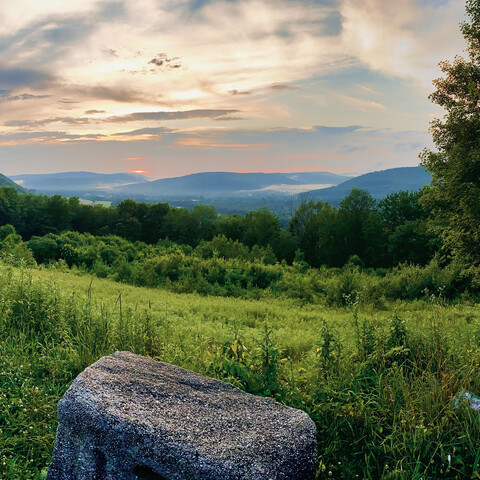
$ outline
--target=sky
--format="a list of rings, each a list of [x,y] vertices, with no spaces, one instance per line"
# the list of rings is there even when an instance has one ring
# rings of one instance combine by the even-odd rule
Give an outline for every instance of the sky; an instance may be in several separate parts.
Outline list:
[[[465,46],[458,26],[465,18],[463,0],[199,0],[1,0],[0,5],[0,173],[7,175],[83,170],[101,172],[145,171],[152,178],[169,177],[204,171],[326,171],[355,174],[401,166],[418,166],[421,149],[432,148],[429,121],[444,113],[427,98],[433,90],[432,80],[442,75],[437,63],[463,53]]]

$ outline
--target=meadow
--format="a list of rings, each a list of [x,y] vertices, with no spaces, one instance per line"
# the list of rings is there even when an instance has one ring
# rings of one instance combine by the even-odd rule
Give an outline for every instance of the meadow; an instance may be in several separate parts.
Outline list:
[[[78,373],[102,356],[118,350],[128,350],[225,380],[255,394],[271,396],[286,404],[307,411],[318,426],[318,478],[445,479],[480,478],[480,420],[476,412],[465,406],[455,409],[452,401],[456,393],[465,390],[480,393],[480,321],[477,305],[468,301],[448,303],[439,291],[418,301],[385,302],[379,307],[357,292],[346,297],[344,307],[304,304],[288,299],[250,300],[189,294],[130,286],[77,273],[41,268],[22,268],[0,264],[0,464],[0,479],[44,479],[55,439],[57,403]]]

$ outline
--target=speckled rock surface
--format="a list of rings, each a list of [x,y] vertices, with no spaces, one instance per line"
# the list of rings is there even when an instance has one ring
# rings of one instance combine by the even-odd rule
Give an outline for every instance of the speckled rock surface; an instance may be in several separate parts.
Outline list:
[[[79,375],[60,402],[58,408],[59,424],[52,462],[48,471],[47,480],[276,480],[310,480],[314,478],[314,465],[316,450],[315,426],[306,413],[282,405],[270,399],[247,394],[229,384],[194,373],[176,366],[156,361],[126,352],[118,352],[102,358]]]

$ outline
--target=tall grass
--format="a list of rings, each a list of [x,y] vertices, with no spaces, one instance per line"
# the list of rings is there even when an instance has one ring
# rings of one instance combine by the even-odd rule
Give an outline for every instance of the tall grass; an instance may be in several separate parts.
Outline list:
[[[0,479],[43,479],[53,446],[56,427],[56,405],[75,376],[100,357],[118,350],[128,350],[226,380],[252,393],[271,396],[288,405],[306,410],[317,424],[319,442],[317,478],[447,479],[480,478],[480,418],[466,405],[454,410],[452,401],[456,393],[463,390],[480,391],[480,320],[476,306],[467,304],[449,305],[438,295],[413,303],[384,304],[382,310],[377,310],[356,291],[344,297],[344,307],[298,306],[287,300],[252,301],[181,294],[123,285],[111,281],[49,270],[29,270],[0,265]]]

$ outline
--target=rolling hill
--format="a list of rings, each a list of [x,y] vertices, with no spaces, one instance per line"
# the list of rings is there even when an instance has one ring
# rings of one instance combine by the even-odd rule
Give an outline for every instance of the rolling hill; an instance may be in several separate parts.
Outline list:
[[[143,195],[153,198],[158,197],[203,196],[208,197],[227,196],[264,195],[270,193],[296,193],[302,190],[306,190],[305,185],[312,186],[327,186],[336,185],[350,177],[327,172],[270,173],[207,172],[203,172],[177,177],[167,178],[113,188],[114,193],[128,195]]]
[[[390,194],[401,190],[416,191],[420,189],[425,185],[429,184],[431,180],[430,174],[426,172],[423,167],[399,167],[380,171],[372,172],[352,178],[338,185],[327,188],[313,190],[302,194],[310,200],[319,201],[317,200],[325,201],[333,205],[337,205],[343,198],[349,194],[352,188],[357,188],[366,190],[376,199],[380,199]]]

